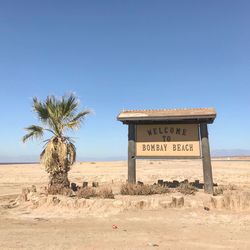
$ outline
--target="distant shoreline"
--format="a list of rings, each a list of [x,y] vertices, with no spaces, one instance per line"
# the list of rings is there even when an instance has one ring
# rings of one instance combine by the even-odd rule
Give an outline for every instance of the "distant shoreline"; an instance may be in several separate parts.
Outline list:
[[[39,162],[0,162],[0,165],[10,165],[25,164],[39,164]]]
[[[224,161],[222,160],[231,161],[250,161],[250,156],[215,156],[210,158],[212,159],[210,160],[215,161]],[[32,162],[0,162],[0,165],[14,165],[31,164],[40,164],[40,162],[35,162],[36,161]],[[95,161],[76,161],[79,162],[104,162],[115,161],[113,160],[99,160]],[[127,161],[123,159],[121,160],[114,160],[117,161]],[[158,159],[161,160],[169,160],[167,159]],[[147,160],[152,160],[150,159],[144,159]],[[175,159],[170,159],[173,160]],[[176,160],[178,160],[177,158]],[[182,160],[181,158],[180,160]]]

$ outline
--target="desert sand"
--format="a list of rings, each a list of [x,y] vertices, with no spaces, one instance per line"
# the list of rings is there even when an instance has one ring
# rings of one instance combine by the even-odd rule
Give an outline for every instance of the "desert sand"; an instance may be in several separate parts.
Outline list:
[[[7,206],[15,201],[23,188],[36,184],[37,189],[47,184],[48,178],[43,166],[39,164],[22,164],[0,165],[0,249],[250,249],[250,163],[249,158],[241,158],[227,159],[219,158],[212,161],[214,182],[219,185],[234,186],[232,197],[227,197],[228,201],[222,196],[213,197],[218,203],[211,203],[212,196],[207,194],[200,190],[194,195],[184,195],[175,192],[161,195],[143,196],[123,196],[119,194],[120,185],[126,182],[127,176],[127,166],[125,161],[103,162],[84,162],[75,164],[69,174],[70,181],[82,185],[83,181],[91,182],[96,181],[102,186],[110,186],[115,194],[115,200],[103,199],[82,199],[81,204],[59,196],[61,202],[57,204],[51,204],[51,199],[38,206],[34,207],[28,202],[12,207]],[[186,178],[190,181],[198,180],[203,181],[202,165],[200,160],[180,160],[148,161],[137,161],[137,180],[142,181],[147,184],[153,184],[159,179],[170,181],[175,180],[182,181]],[[184,197],[184,206],[169,206],[173,197]],[[117,228],[112,227],[114,224]]]

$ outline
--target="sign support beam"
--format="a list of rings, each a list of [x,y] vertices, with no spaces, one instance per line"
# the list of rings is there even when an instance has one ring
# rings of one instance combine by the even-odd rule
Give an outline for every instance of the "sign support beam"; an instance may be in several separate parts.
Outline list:
[[[214,193],[213,186],[212,168],[211,163],[210,150],[209,145],[208,134],[207,123],[201,123],[200,126],[201,139],[202,147],[202,157],[203,167],[204,185],[204,191],[207,193],[212,194]]]
[[[136,141],[136,125],[134,124],[129,124],[128,127],[128,183],[135,184],[136,182]]]

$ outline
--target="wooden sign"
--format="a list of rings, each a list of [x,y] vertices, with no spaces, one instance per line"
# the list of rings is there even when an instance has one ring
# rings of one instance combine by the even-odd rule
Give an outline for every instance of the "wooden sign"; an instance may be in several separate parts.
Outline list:
[[[136,125],[136,156],[151,157],[200,157],[200,145],[199,128],[198,124],[146,124],[142,125]]]
[[[117,118],[120,121],[128,125],[128,182],[135,184],[136,182],[136,160],[139,159],[154,158],[158,159],[171,158],[177,159],[186,158],[202,158],[204,181],[204,188],[205,192],[213,194],[213,182],[212,169],[209,144],[207,124],[213,123],[216,116],[216,111],[212,108],[200,108],[188,109],[172,109],[150,110],[125,110],[120,113]]]

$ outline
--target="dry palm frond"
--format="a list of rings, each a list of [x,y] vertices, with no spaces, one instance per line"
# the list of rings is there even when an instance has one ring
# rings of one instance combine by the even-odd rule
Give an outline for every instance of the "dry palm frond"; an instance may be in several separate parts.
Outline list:
[[[73,143],[69,142],[68,147],[68,159],[71,166],[75,161],[76,159],[76,149]]]
[[[45,168],[48,173],[53,174],[59,172],[67,172],[70,170],[70,166],[75,162],[76,156],[76,152],[75,147],[72,143],[67,140],[61,139],[62,138],[53,137],[47,144],[46,148],[45,148],[41,154],[41,161]]]

